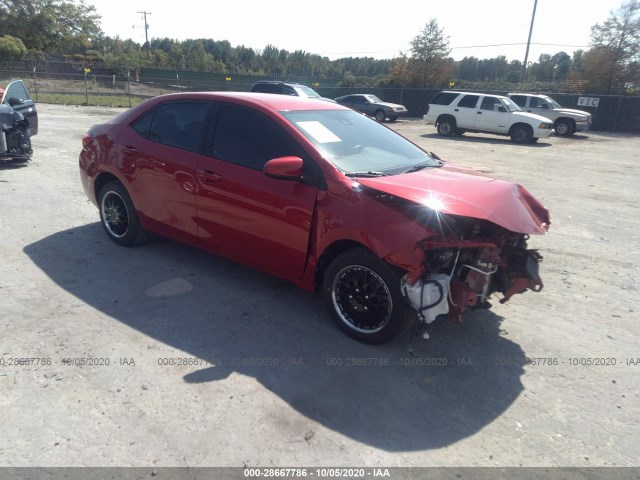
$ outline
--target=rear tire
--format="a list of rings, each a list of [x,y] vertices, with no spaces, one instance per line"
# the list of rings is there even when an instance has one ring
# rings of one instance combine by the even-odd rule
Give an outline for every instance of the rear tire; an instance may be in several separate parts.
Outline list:
[[[450,117],[444,117],[438,121],[437,128],[438,133],[442,136],[452,136],[456,130],[456,124],[454,119]]]
[[[370,344],[380,344],[389,341],[404,331],[409,322],[408,307],[400,289],[400,279],[393,268],[364,248],[355,248],[344,253],[335,258],[326,269],[323,280],[323,298],[339,328],[349,336],[363,343]]]
[[[132,201],[124,186],[118,181],[110,181],[102,187],[99,194],[98,201],[100,217],[102,225],[109,238],[117,244],[123,246],[129,246],[144,242],[148,237],[146,231],[142,228]]]

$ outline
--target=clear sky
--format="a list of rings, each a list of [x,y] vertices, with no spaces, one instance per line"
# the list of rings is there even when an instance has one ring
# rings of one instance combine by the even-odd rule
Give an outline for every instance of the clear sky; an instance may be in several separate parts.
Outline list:
[[[268,44],[290,51],[301,50],[331,58],[368,56],[380,59],[396,57],[401,52],[410,53],[410,41],[418,35],[430,18],[435,18],[449,37],[452,57],[458,60],[466,56],[489,58],[504,54],[510,60],[524,60],[526,46],[534,0],[399,0],[380,2],[357,0],[325,0],[318,2],[295,0],[260,1],[132,0],[86,0],[87,4],[95,6],[102,19],[101,28],[108,35],[144,42],[144,22],[139,12],[148,11],[149,39],[166,37],[179,40],[205,38],[229,41],[232,46],[243,45],[260,51]],[[606,20],[610,12],[621,7],[622,0],[538,0],[529,59],[535,62],[542,53],[554,54],[562,50],[571,55],[574,50],[588,48],[591,26]]]

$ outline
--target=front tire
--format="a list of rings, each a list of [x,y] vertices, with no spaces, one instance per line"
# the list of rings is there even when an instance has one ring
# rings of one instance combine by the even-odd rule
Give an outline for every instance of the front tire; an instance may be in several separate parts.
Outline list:
[[[515,125],[512,129],[510,133],[510,138],[514,143],[525,144],[530,142],[533,137],[532,129],[528,125],[524,125]]]
[[[364,248],[356,248],[341,254],[332,261],[325,272],[323,282],[323,297],[339,328],[352,338],[367,344],[381,344],[393,339],[405,329],[408,323],[408,308],[400,289],[400,279],[392,267]]]
[[[120,181],[111,181],[104,185],[100,191],[99,196],[99,212],[102,225],[109,238],[117,244],[123,246],[129,246],[141,243],[147,239],[146,231],[142,228],[132,201],[128,193]]]
[[[555,126],[555,131],[557,135],[562,136],[568,136],[574,133],[574,128],[570,121],[563,119],[558,120]]]
[[[379,110],[375,112],[374,117],[377,121],[381,123],[385,121],[386,117],[387,117],[385,112],[381,110]]]

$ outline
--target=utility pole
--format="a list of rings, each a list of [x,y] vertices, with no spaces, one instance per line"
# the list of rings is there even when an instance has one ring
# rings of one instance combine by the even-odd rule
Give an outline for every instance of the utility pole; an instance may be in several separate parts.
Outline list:
[[[527,65],[530,46],[535,16],[537,4],[537,0],[534,0],[534,4],[529,33],[524,62],[522,69],[522,76],[521,81],[524,82],[525,80],[525,76]]]
[[[144,18],[144,22],[145,26],[144,25],[145,31],[145,45],[147,50],[147,54],[149,54],[149,49],[148,32],[149,26],[147,22],[147,15],[149,15],[153,12],[139,11],[136,13],[143,14]]]

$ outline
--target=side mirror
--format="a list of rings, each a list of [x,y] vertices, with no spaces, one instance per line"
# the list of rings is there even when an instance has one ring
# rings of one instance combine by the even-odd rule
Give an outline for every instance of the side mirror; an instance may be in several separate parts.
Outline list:
[[[499,113],[500,112],[506,113],[507,111],[508,110],[504,107],[500,106],[498,109]]]
[[[8,100],[9,105],[12,107],[23,104],[25,102],[21,99],[19,99],[14,97],[10,97]]]
[[[542,108],[544,109],[548,109],[550,108],[548,104],[544,103],[546,104],[542,104]]]
[[[303,161],[300,157],[290,156],[286,156],[284,157],[275,158],[266,162],[263,168],[263,173],[269,177],[287,180],[298,180],[302,179],[303,173]]]

